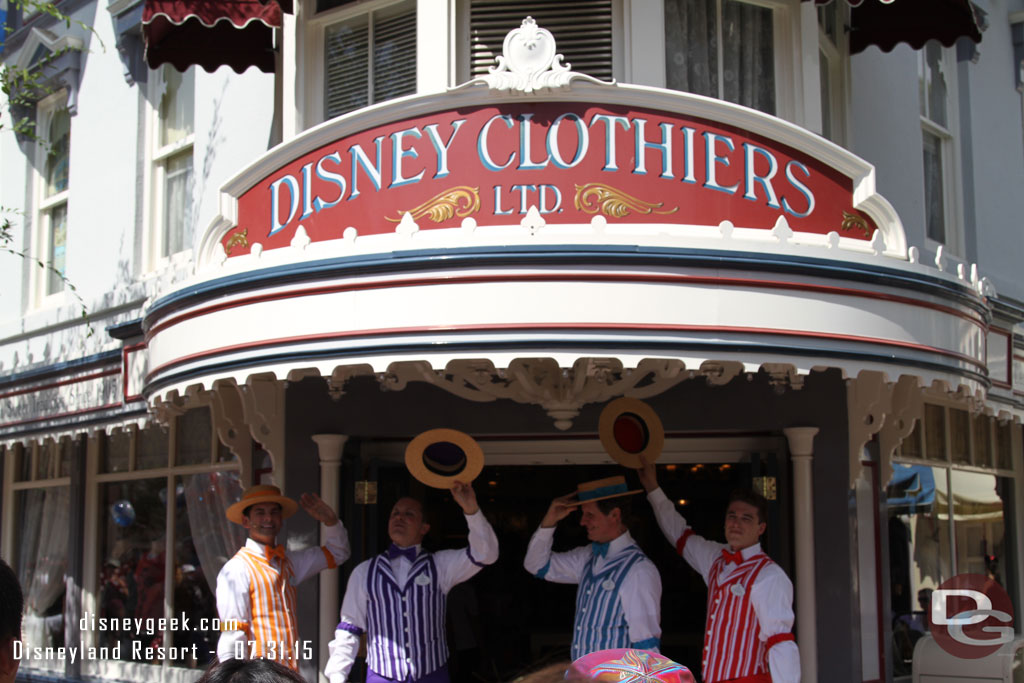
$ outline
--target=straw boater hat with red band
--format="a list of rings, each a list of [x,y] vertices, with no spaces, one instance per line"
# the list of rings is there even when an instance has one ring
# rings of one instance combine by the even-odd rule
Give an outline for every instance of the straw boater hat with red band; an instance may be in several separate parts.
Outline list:
[[[231,521],[239,525],[243,524],[244,510],[253,505],[270,502],[280,504],[282,511],[282,518],[288,518],[297,512],[298,505],[295,501],[282,495],[280,490],[277,486],[269,485],[256,485],[246,490],[239,501],[230,506],[226,512],[226,517]]]
[[[655,462],[661,456],[665,439],[663,426],[658,416],[650,406],[639,400],[627,396],[612,401],[603,409],[599,419],[599,434],[602,445],[607,453],[618,463],[628,468],[639,469],[646,464]]]

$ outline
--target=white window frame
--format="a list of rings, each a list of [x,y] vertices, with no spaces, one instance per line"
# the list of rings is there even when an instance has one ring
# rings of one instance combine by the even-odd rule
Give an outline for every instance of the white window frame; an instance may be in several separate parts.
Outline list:
[[[806,45],[817,45],[818,28],[814,7],[802,8],[800,0],[740,0],[745,3],[773,9],[773,28],[776,117],[804,126],[808,125],[808,116],[803,98],[818,98],[818,68],[809,66],[805,57]],[[664,26],[664,0],[623,0],[626,40],[624,77],[626,81],[666,88],[665,41],[664,31],[651,31],[651,18],[658,17],[656,26]],[[817,50],[812,63],[817,64]]]
[[[99,547],[99,527],[103,513],[100,509],[102,484],[123,483],[151,479],[164,479],[168,491],[174,491],[176,478],[194,474],[218,472],[236,472],[243,477],[243,467],[238,456],[226,461],[218,460],[220,449],[216,426],[211,422],[210,442],[211,460],[207,464],[177,465],[177,415],[171,414],[167,427],[167,462],[161,467],[138,469],[137,460],[141,437],[139,428],[134,424],[125,428],[130,437],[128,471],[100,472],[101,452],[106,446],[107,437],[103,434],[89,438],[86,466],[85,534],[95,542],[85,544],[83,555],[83,581],[82,612],[99,615],[99,576],[98,565],[103,549]],[[121,680],[158,680],[168,683],[190,683],[200,677],[203,670],[172,666],[166,660],[157,664],[125,660],[87,659],[82,662],[82,676]],[[165,611],[169,604],[167,588],[173,589],[175,553],[167,552],[165,558]],[[83,646],[95,647],[99,644],[97,631],[82,630]],[[175,497],[168,496],[165,524],[173,528]],[[164,632],[164,646],[173,645],[173,635],[169,630]],[[167,538],[173,539],[173,533],[168,533]],[[154,424],[149,429],[162,428]]]
[[[325,121],[324,104],[324,65],[325,31],[330,26],[363,15],[374,13],[406,0],[366,0],[337,7],[315,14],[315,3],[310,6],[311,16],[298,31],[302,35],[299,59],[305,64],[299,73],[306,75],[299,85],[304,91],[305,112],[296,112],[297,124],[300,129],[309,128]],[[424,90],[424,72],[435,75],[432,90],[443,90],[446,86],[450,69],[448,55],[448,11],[436,0],[416,0],[417,28],[416,51],[417,75],[417,93]],[[429,43],[438,50],[424,50],[425,36],[443,44]],[[436,30],[439,14],[444,23],[443,31]]]
[[[936,252],[941,246],[946,256],[963,257],[965,253],[960,175],[961,161],[959,139],[959,118],[956,53],[955,48],[948,48],[940,45],[941,54],[940,67],[947,83],[946,102],[947,124],[945,128],[924,115],[920,115],[922,136],[921,149],[923,154],[925,133],[931,133],[940,139],[943,182],[943,197],[945,242],[936,241],[927,234],[927,204],[925,194],[925,179],[923,161],[921,166],[922,190],[922,226],[926,248]],[[926,57],[927,45],[918,50],[918,77],[920,78]]]
[[[29,261],[32,271],[30,300],[34,308],[47,308],[65,304],[67,287],[63,286],[58,291],[51,293],[47,290],[52,266],[50,259],[52,244],[51,218],[55,209],[64,205],[70,225],[70,195],[71,179],[69,174],[68,189],[47,197],[46,160],[49,148],[50,126],[55,114],[66,106],[68,94],[63,89],[39,101],[37,105],[35,130],[36,138],[33,178],[34,215],[33,244],[32,252],[45,267]],[[65,271],[68,264],[68,245],[65,241]],[[71,152],[69,143],[69,166]],[[73,117],[69,116],[69,122],[73,122]]]
[[[150,71],[147,87],[147,112],[144,138],[146,167],[145,188],[145,214],[148,218],[143,240],[143,270],[150,272],[181,264],[191,259],[191,243],[179,252],[166,255],[162,253],[168,229],[165,223],[167,165],[169,160],[188,151],[193,151],[193,175],[195,168],[194,152],[195,142],[195,114],[193,110],[193,131],[183,138],[168,145],[161,145],[160,140],[163,122],[160,115],[160,105],[166,87],[165,72],[172,65],[165,65],[159,69]],[[193,195],[193,221],[196,208]]]
[[[2,537],[3,541],[0,545],[4,557],[10,559],[16,555],[15,544],[19,542],[18,535],[20,527],[16,504],[17,493],[30,490],[59,488],[64,487],[68,488],[70,494],[71,480],[70,474],[62,476],[53,467],[41,477],[38,471],[38,461],[45,450],[51,453],[51,463],[59,468],[62,450],[70,437],[64,437],[57,440],[46,436],[42,443],[32,440],[26,444],[16,443],[3,450],[3,501],[2,514],[3,518]],[[64,662],[57,658],[32,660],[29,664],[33,669],[63,676],[64,671]],[[20,460],[28,458],[30,471],[28,479],[20,479],[19,472]],[[12,566],[17,572],[17,564],[12,562]],[[73,560],[69,557],[69,563]]]
[[[819,6],[812,7],[818,35],[817,48],[819,77],[817,81],[819,97],[812,102],[808,96],[807,107],[815,105],[818,124],[812,127],[815,131],[840,146],[845,146],[849,137],[848,124],[849,70],[850,66],[849,53],[849,36],[846,28],[850,19],[850,11],[848,3],[835,1],[820,8],[826,11],[834,12],[837,26],[836,41],[831,39],[817,21]],[[827,96],[831,109],[828,123],[831,130],[831,136],[825,136],[825,112],[821,110],[820,103]],[[820,70],[827,68],[831,91],[826,94],[820,92]],[[808,116],[808,123],[812,123],[812,118]],[[826,63],[822,64],[822,54]]]

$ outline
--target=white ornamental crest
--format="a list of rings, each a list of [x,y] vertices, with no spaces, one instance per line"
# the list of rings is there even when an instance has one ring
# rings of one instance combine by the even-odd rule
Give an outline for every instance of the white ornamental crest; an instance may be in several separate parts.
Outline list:
[[[582,78],[598,83],[604,82],[589,76],[571,71],[569,64],[562,64],[563,55],[557,54],[555,40],[550,31],[538,26],[535,20],[528,16],[522,23],[521,27],[508,32],[503,44],[503,55],[496,57],[497,65],[489,69],[490,74],[482,78],[492,90],[517,90],[527,93],[546,88],[559,88],[567,86],[573,78]]]

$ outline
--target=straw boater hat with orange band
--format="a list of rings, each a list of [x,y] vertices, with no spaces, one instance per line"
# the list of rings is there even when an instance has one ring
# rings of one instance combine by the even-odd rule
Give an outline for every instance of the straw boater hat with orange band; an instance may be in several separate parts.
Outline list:
[[[226,512],[226,517],[231,521],[239,525],[243,524],[244,509],[256,504],[270,502],[280,504],[282,511],[282,518],[288,518],[297,512],[298,505],[295,501],[282,495],[280,490],[277,486],[269,485],[256,485],[246,490],[239,501],[230,506]]]

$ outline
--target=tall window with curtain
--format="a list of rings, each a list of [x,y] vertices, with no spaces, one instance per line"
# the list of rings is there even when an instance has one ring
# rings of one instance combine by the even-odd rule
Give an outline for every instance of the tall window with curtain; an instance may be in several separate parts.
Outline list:
[[[68,568],[70,497],[70,466],[74,444],[69,438],[58,442],[49,439],[44,442],[16,447],[11,454],[14,458],[14,482],[9,486],[14,498],[15,536],[13,565],[24,591],[25,603],[22,639],[27,647],[60,647],[65,645],[65,576]],[[48,663],[44,662],[43,667],[50,668]]]
[[[665,0],[666,86],[672,89],[699,94],[743,105],[771,114],[776,112],[774,21],[772,8],[738,0]]]
[[[41,254],[46,266],[42,292],[44,297],[60,293],[64,288],[67,260],[69,179],[71,122],[69,112],[62,106],[56,105],[48,107],[41,104],[36,128],[40,135],[39,144],[42,148],[42,189],[39,204],[39,245]]]
[[[919,51],[918,66],[918,83],[922,132],[926,235],[931,240],[957,251],[953,218],[953,175],[954,138],[951,118],[953,113],[950,96],[952,61],[946,50],[937,41],[930,41]]]
[[[154,223],[160,226],[158,257],[167,257],[191,248],[194,230],[192,212],[195,79],[194,67],[182,73],[166,64],[155,80],[159,90],[157,131],[153,156],[156,183],[155,192],[158,216],[154,217]]]

